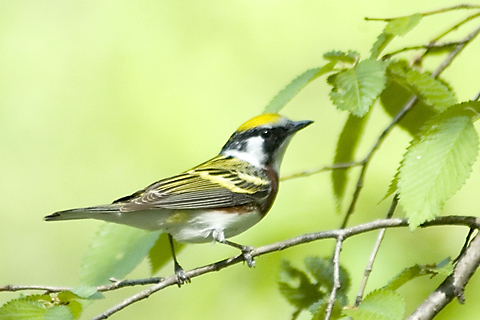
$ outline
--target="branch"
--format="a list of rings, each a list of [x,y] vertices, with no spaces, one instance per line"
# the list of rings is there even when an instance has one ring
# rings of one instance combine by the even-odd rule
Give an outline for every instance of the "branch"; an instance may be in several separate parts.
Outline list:
[[[437,315],[443,308],[455,298],[458,298],[460,303],[464,303],[464,289],[466,285],[479,266],[480,264],[480,237],[477,235],[471,242],[469,246],[462,256],[459,259],[452,273],[407,319],[410,320],[424,320],[431,319]]]
[[[322,239],[346,239],[355,235],[384,228],[403,227],[408,226],[408,219],[382,219],[344,229],[325,231],[301,235],[293,238],[272,244],[256,248],[251,251],[251,256],[255,257],[282,250],[298,245],[315,241]],[[115,313],[134,303],[147,298],[154,293],[167,287],[177,285],[176,275],[172,275],[155,285],[130,297],[99,315],[93,318],[92,320],[106,319]],[[477,229],[480,229],[480,218],[461,216],[449,216],[445,217],[438,217],[431,221],[424,223],[421,227],[425,227],[445,225],[459,225]],[[244,257],[241,253],[240,255],[185,272],[190,279],[208,273],[215,272],[244,261]]]

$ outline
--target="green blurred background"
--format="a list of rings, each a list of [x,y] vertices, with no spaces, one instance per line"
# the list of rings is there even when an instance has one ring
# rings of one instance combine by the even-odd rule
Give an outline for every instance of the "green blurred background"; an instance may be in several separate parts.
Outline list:
[[[18,1],[0,2],[0,191],[3,197],[0,219],[0,284],[34,284],[77,286],[82,256],[101,222],[89,221],[44,223],[42,217],[56,210],[106,203],[137,190],[156,180],[182,171],[215,155],[229,136],[242,122],[260,113],[274,95],[304,70],[324,64],[322,54],[327,51],[355,49],[365,56],[385,24],[378,22],[364,22],[364,17],[392,17],[459,4],[453,1],[353,1],[224,1]],[[197,278],[180,289],[171,287],[116,314],[112,319],[289,319],[293,310],[280,295],[276,283],[281,258],[287,258],[300,268],[306,255],[330,255],[333,249],[333,241],[321,241],[258,258],[255,270],[242,265]],[[342,218],[336,212],[328,172],[307,178],[284,182],[272,211],[260,224],[236,238],[237,242],[260,246],[304,233],[337,228]],[[332,107],[324,79],[320,79],[308,87],[281,112],[294,119],[313,119],[315,124],[297,135],[287,153],[282,170],[284,175],[332,163],[335,142],[347,115]],[[458,254],[467,230],[459,227],[419,230],[412,234],[406,229],[389,231],[379,254],[367,291],[381,286],[404,268],[417,263],[430,263]],[[396,128],[370,166],[361,200],[351,224],[384,217],[390,201],[379,203],[409,141],[408,135]],[[471,98],[479,88],[478,56],[480,45],[474,42],[444,75],[458,93],[459,101]],[[376,235],[371,233],[348,240],[342,253],[342,261],[353,277],[352,302]],[[444,214],[476,215],[480,207],[478,163],[467,185],[447,204]],[[179,256],[182,265],[188,270],[238,253],[224,245],[189,245]],[[413,32],[393,46],[424,43],[466,14],[461,12],[427,19]],[[479,277],[475,275],[466,291],[466,306],[460,306],[455,300],[438,318],[449,319],[454,311],[456,319],[472,319],[478,316]],[[408,313],[439,284],[440,279],[419,279],[399,291],[406,296]],[[108,299],[97,302],[86,310],[83,319],[94,316],[140,290],[134,288],[106,294]],[[368,129],[359,153],[361,157],[389,120],[377,107],[370,122],[379,126]],[[143,263],[129,278],[149,277],[148,263]],[[0,304],[15,297],[19,293],[0,293]],[[170,275],[173,267],[168,264],[158,275]],[[436,58],[425,66],[433,68],[441,61]]]

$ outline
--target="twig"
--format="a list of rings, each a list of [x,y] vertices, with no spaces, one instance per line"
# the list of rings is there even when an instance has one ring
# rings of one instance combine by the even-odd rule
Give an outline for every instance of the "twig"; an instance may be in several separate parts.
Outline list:
[[[466,4],[461,4],[454,6],[440,9],[421,13],[422,16],[427,16],[436,14],[440,13],[444,13],[450,11],[462,9],[479,9],[480,7],[480,6],[476,5]],[[367,21],[384,21],[388,22],[399,18],[404,18],[409,16],[398,16],[400,17],[390,18],[373,18],[365,17],[366,22]]]
[[[409,225],[407,219],[400,219],[380,219],[367,223],[344,229],[325,231],[301,235],[287,240],[256,248],[251,251],[251,256],[255,257],[274,252],[283,250],[298,245],[311,242],[322,239],[332,238],[337,239],[346,239],[355,235],[384,228],[401,227],[405,227]],[[95,317],[94,320],[106,319],[113,314],[136,302],[147,298],[154,293],[167,287],[177,285],[176,276],[173,275],[166,278],[161,282],[125,300]],[[422,224],[421,227],[425,227],[445,225],[458,225],[467,226],[471,228],[480,228],[480,218],[460,216],[448,216],[446,217],[438,217],[431,221]],[[208,273],[220,270],[245,260],[241,253],[240,255],[185,272],[189,278],[193,278]]]
[[[322,172],[349,168],[362,165],[362,163],[358,162],[350,162],[346,163],[338,163],[320,168],[321,169],[309,170],[297,173],[287,176],[281,177],[280,180],[283,181],[301,177],[309,176],[318,173]]]
[[[364,274],[355,302],[354,307],[358,307],[363,298],[364,291],[369,277],[372,270],[373,264],[384,236],[386,228],[382,228],[379,233],[374,247],[371,254],[369,261],[365,270]],[[393,215],[398,204],[398,194],[396,194],[393,199],[389,210],[386,219],[390,219]]]
[[[336,240],[336,245],[334,254],[333,259],[333,276],[334,278],[332,290],[330,296],[325,313],[325,320],[330,320],[331,316],[334,306],[336,298],[336,294],[341,285],[340,280],[340,253],[342,248],[342,244],[344,239],[341,234]]]

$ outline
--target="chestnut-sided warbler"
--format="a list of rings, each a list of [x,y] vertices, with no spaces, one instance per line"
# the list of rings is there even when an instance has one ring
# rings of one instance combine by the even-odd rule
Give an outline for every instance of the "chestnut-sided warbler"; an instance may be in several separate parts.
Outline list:
[[[224,146],[219,155],[208,161],[180,174],[158,181],[143,189],[115,201],[111,204],[60,211],[44,217],[46,221],[53,221],[92,218],[148,230],[161,230],[168,233],[178,284],[189,280],[177,261],[173,247],[172,236],[177,242],[190,243],[198,243],[216,241],[241,249],[246,262],[251,267],[255,264],[250,254],[250,247],[240,245],[226,240],[245,231],[260,221],[271,208],[278,190],[278,182],[279,168],[290,139],[296,132],[312,123],[312,121],[294,121],[274,113],[258,115],[241,125]]]

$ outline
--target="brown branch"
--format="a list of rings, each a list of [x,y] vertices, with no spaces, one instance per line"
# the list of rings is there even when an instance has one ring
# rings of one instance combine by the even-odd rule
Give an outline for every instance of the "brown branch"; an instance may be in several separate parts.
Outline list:
[[[363,233],[384,228],[403,227],[409,226],[407,219],[400,219],[380,219],[367,223],[344,229],[332,230],[306,234],[272,244],[256,248],[251,251],[251,256],[256,257],[302,244],[324,239],[345,239]],[[126,299],[120,303],[93,318],[95,320],[106,319],[115,313],[125,308],[134,303],[147,298],[154,293],[170,286],[177,286],[176,275],[171,275],[159,283]],[[460,216],[449,216],[445,217],[438,217],[431,221],[424,223],[421,227],[425,227],[445,225],[459,225],[477,229],[480,228],[480,218]],[[188,271],[185,273],[191,279],[207,273],[214,272],[244,261],[244,256],[240,255]]]
[[[477,234],[463,254],[459,259],[451,275],[447,277],[444,281],[407,319],[410,320],[425,320],[432,319],[448,304],[456,297],[460,303],[464,303],[464,289],[466,285],[479,266],[480,264],[480,238]]]

